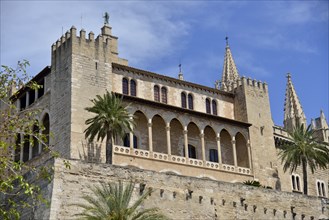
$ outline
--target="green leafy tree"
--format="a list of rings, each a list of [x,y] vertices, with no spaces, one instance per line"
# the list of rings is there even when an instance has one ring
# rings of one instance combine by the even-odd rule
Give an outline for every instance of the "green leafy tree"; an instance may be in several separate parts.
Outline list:
[[[85,136],[91,143],[97,135],[97,141],[101,140],[102,142],[106,137],[106,162],[112,165],[112,159],[113,141],[115,137],[119,136],[123,137],[127,131],[132,131],[134,126],[133,116],[127,112],[127,107],[123,105],[122,100],[114,95],[115,94],[106,92],[103,96],[97,95],[95,99],[91,100],[94,105],[91,107],[84,108],[89,112],[96,114],[94,117],[89,119],[85,122],[88,126],[85,131]]]
[[[284,172],[286,172],[289,168],[291,173],[301,166],[303,175],[303,190],[304,194],[308,193],[307,171],[308,166],[313,174],[317,168],[326,169],[329,164],[329,150],[328,143],[316,141],[313,134],[314,132],[309,125],[305,130],[304,124],[295,126],[292,132],[289,132],[289,142],[283,145],[279,154],[283,165]]]
[[[160,213],[158,208],[143,209],[143,210],[139,208],[140,206],[148,196],[151,192],[151,189],[145,192],[135,201],[133,203],[131,202],[134,188],[134,184],[130,182],[130,183],[125,186],[120,180],[118,184],[108,183],[109,184],[103,183],[99,186],[92,187],[93,195],[86,195],[81,198],[87,202],[74,205],[80,207],[84,210],[82,212],[75,215],[83,218],[81,219],[96,220],[157,220],[168,219],[166,216]]]
[[[20,93],[15,91],[20,88],[26,88],[34,90],[41,87],[35,82],[30,81],[30,78],[26,71],[26,67],[30,64],[26,61],[18,62],[17,68],[13,68],[2,65],[0,75],[0,219],[20,219],[20,210],[23,208],[32,208],[32,213],[38,202],[46,202],[42,197],[39,187],[27,180],[27,174],[36,176],[36,179],[45,178],[50,180],[50,167],[43,167],[40,171],[29,164],[19,160],[20,150],[24,143],[29,143],[32,147],[37,147],[40,143],[47,148],[47,140],[49,137],[42,132],[45,129],[43,125],[38,123],[36,116],[40,113],[41,109],[31,108],[19,111],[16,107],[14,101]],[[18,137],[24,137],[23,140]],[[36,132],[36,129],[41,132]]]

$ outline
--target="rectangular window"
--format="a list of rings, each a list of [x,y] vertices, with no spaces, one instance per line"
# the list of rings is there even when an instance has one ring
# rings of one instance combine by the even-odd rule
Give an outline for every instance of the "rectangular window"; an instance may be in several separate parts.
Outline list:
[[[45,82],[43,78],[38,84],[41,86],[38,90],[38,98],[42,97],[44,95],[45,89]]]
[[[19,98],[20,102],[20,110],[24,110],[26,107],[26,94],[22,95],[24,96],[21,96],[20,100]]]
[[[216,149],[210,149],[209,152],[209,160],[212,162],[217,162],[217,164],[219,160],[218,159],[218,150]]]
[[[29,103],[27,104],[31,105],[35,100],[35,90],[30,90],[29,93]]]

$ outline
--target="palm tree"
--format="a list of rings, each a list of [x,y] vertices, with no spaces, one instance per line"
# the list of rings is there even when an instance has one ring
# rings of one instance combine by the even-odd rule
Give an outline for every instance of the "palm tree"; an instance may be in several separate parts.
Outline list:
[[[318,168],[322,169],[326,169],[329,164],[329,150],[328,143],[320,142],[322,143],[316,141],[313,136],[314,130],[311,129],[311,126],[308,126],[306,130],[303,124],[295,126],[292,132],[289,132],[289,142],[283,145],[281,150],[279,153],[279,157],[281,158],[281,162],[284,164],[283,168],[285,173],[289,168],[291,173],[296,171],[297,167],[302,166],[303,178],[303,191],[306,195],[308,190],[307,183],[307,167],[309,167],[312,173]]]
[[[118,184],[108,183],[109,184],[103,183],[99,186],[92,187],[93,196],[89,195],[84,195],[82,198],[88,203],[82,204],[73,204],[76,206],[80,207],[84,210],[75,216],[80,216],[84,219],[93,220],[136,220],[167,219],[167,217],[160,213],[158,208],[154,208],[141,210],[139,207],[151,192],[150,188],[147,192],[146,192],[133,203],[129,206],[133,194],[134,186],[131,182],[124,187],[122,182],[120,180]]]
[[[90,101],[95,105],[84,109],[97,115],[85,121],[85,125],[89,125],[85,131],[85,138],[92,142],[97,135],[97,141],[101,140],[102,142],[106,136],[106,163],[112,164],[112,159],[113,139],[118,136],[122,136],[128,131],[132,131],[134,126],[133,116],[127,112],[127,108],[122,104],[122,100],[114,95],[114,94],[107,91],[103,96],[97,95],[95,99]]]

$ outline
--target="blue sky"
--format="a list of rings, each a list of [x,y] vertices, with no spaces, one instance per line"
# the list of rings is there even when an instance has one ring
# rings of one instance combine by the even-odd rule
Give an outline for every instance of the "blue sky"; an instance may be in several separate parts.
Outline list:
[[[129,65],[135,67],[174,77],[178,74],[178,65],[181,61],[185,80],[213,87],[216,80],[221,78],[225,47],[225,36],[229,36],[229,43],[240,75],[267,82],[269,87],[272,116],[275,124],[283,125],[283,110],[286,81],[286,73],[291,72],[293,82],[308,121],[319,116],[321,108],[329,119],[328,62],[328,32],[329,26],[328,21],[329,1],[166,1],[150,2],[146,1],[12,1],[1,0],[1,65],[15,66],[18,60],[26,59],[30,61],[31,67],[27,70],[33,75],[42,70],[46,65],[50,65],[50,49],[52,44],[73,25],[79,30],[83,27],[88,34],[92,30],[97,36],[103,23],[102,15],[105,11],[109,12],[113,35],[119,36],[119,56],[129,60]]]

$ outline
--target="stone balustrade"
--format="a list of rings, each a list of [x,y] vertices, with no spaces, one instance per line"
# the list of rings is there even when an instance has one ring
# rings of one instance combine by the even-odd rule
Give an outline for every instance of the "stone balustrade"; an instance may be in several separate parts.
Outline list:
[[[131,153],[131,149],[127,147],[115,145],[114,148],[114,153],[117,154],[133,156],[137,157],[146,158],[153,160],[165,161],[171,163],[175,163],[182,164],[199,167],[203,167],[209,169],[219,170],[227,172],[239,173],[245,175],[251,175],[252,173],[251,169],[250,168],[242,167],[236,167],[232,165],[224,164],[222,164],[214,162],[206,161],[204,164],[204,161],[198,159],[188,158],[186,159],[185,157],[174,155],[170,155],[162,153],[156,152],[152,152],[152,153],[146,150],[138,149],[134,149]]]

